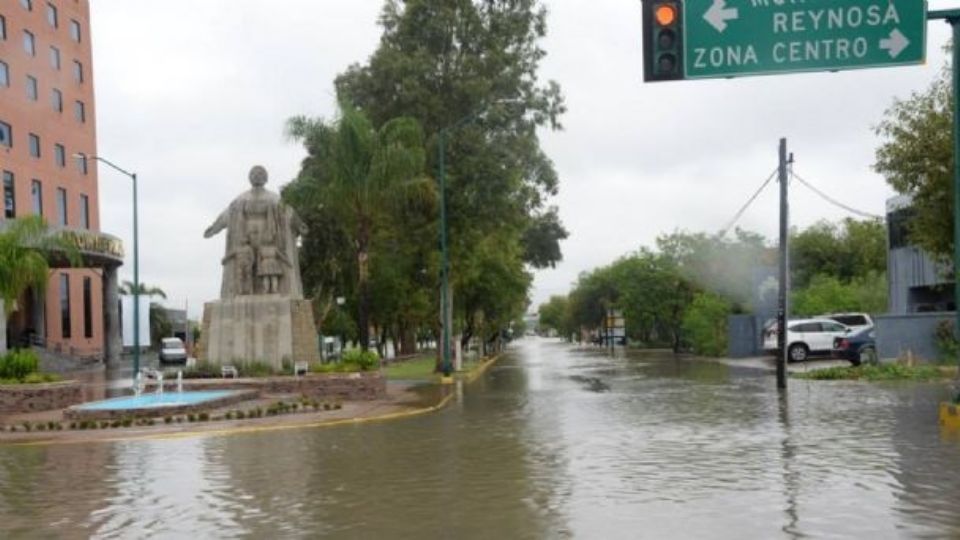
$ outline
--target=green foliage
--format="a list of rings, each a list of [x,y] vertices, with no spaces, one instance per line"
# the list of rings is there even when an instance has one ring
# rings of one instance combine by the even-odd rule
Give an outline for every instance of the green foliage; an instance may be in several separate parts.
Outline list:
[[[379,367],[380,363],[380,359],[376,352],[370,350],[356,349],[352,349],[345,352],[342,357],[342,363],[346,365],[358,366],[360,370],[365,371]]]
[[[798,317],[821,315],[826,313],[847,312],[855,312],[878,313],[886,310],[887,302],[887,287],[885,275],[873,272],[865,276],[859,277],[848,283],[844,283],[839,279],[831,275],[815,275],[806,288],[793,291],[791,302],[791,312]]]
[[[822,221],[801,232],[791,234],[790,252],[793,279],[792,284],[795,288],[803,288],[809,285],[816,275],[831,275],[844,283],[871,274],[882,274],[886,269],[886,251],[887,233],[883,222],[879,220],[856,220],[848,218],[838,224]]]
[[[386,1],[380,20],[383,31],[379,46],[367,62],[350,67],[335,80],[339,100],[355,104],[367,114],[374,126],[384,126],[397,117],[413,117],[425,131],[427,170],[439,174],[440,145],[443,139],[454,325],[466,341],[473,334],[493,339],[525,310],[530,277],[524,266],[549,267],[561,259],[559,242],[568,235],[547,200],[557,192],[558,179],[552,163],[541,150],[537,132],[540,127],[558,128],[564,107],[558,84],[538,82],[539,63],[545,54],[538,42],[546,35],[546,11],[537,0],[475,2],[468,0]],[[435,247],[438,229],[436,176],[420,192],[432,195],[391,213],[391,232],[374,240],[390,247],[371,254],[371,277],[387,295],[373,295],[372,313],[379,326],[409,338],[424,329],[435,335],[439,332],[437,294],[440,267]],[[493,271],[507,286],[492,293],[486,271]],[[411,299],[409,305],[392,298]]]
[[[900,363],[889,363],[874,365],[864,365],[852,367],[837,367],[814,370],[809,372],[792,374],[796,378],[812,380],[854,380],[877,381],[897,381],[901,380],[918,381],[930,381],[948,378],[950,375],[933,365],[924,365],[910,366]]]
[[[687,340],[695,352],[701,355],[716,357],[724,356],[727,352],[728,341],[727,320],[731,312],[731,307],[728,301],[717,295],[710,293],[699,293],[694,298],[683,319],[683,328]]]
[[[430,208],[435,197],[432,184],[424,177],[425,155],[422,130],[415,120],[404,117],[391,118],[377,129],[363,111],[344,102],[340,104],[341,116],[334,122],[298,117],[289,120],[287,131],[292,138],[304,142],[308,153],[295,184],[284,191],[285,200],[297,209],[302,209],[310,231],[306,236],[317,235],[317,239],[305,241],[304,262],[309,265],[316,258],[321,258],[321,265],[341,272],[346,268],[353,277],[356,288],[357,326],[362,348],[366,349],[369,340],[371,256],[386,248],[377,242],[378,236],[394,217],[410,207]],[[325,296],[328,307],[337,284],[309,272],[305,277],[307,289]],[[311,253],[308,248],[328,246],[337,242],[353,247],[350,252],[335,248],[326,256]]]
[[[943,363],[949,363],[954,364],[958,363],[958,355],[960,355],[960,345],[955,334],[955,322],[947,320],[939,323],[936,328],[934,334],[935,341],[939,354],[939,361]]]
[[[351,373],[365,370],[359,365],[360,364],[343,362],[337,363],[332,362],[323,364],[319,363],[311,364],[310,369],[311,373],[325,374],[330,373]]]
[[[37,371],[39,367],[39,360],[36,354],[31,350],[26,349],[22,350],[13,350],[0,357],[0,379],[20,381],[24,383],[27,377]]]
[[[884,140],[876,152],[875,170],[884,176],[889,184],[899,193],[912,196],[913,213],[908,225],[911,241],[935,256],[947,258],[953,254],[953,210],[952,185],[954,172],[952,73],[948,64],[936,80],[924,92],[915,92],[906,100],[896,99],[875,131]]]
[[[284,370],[280,372],[277,372],[272,365],[261,362],[252,362],[238,365],[237,368],[239,375],[242,377],[256,378],[261,377],[268,377],[278,375],[288,375],[292,372],[292,368],[289,370]]]
[[[19,218],[4,220],[0,229],[0,317],[6,317],[18,308],[17,302],[28,288],[32,288],[41,297],[47,285],[49,266],[48,259],[54,257],[62,260],[72,266],[79,266],[81,258],[76,244],[67,236],[50,232],[44,220],[38,216],[28,216]],[[5,325],[0,323],[0,352],[5,352],[7,347]]]
[[[554,329],[560,335],[567,338],[576,330],[572,326],[570,310],[570,305],[568,297],[556,295],[550,298],[548,302],[540,305],[538,309],[540,329]]]

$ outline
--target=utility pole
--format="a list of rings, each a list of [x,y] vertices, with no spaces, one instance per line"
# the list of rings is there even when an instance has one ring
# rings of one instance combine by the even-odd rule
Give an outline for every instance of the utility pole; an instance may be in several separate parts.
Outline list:
[[[787,375],[786,371],[788,350],[787,335],[789,281],[789,264],[788,249],[789,227],[788,180],[788,165],[787,142],[786,138],[781,138],[779,148],[780,215],[779,269],[778,313],[777,317],[778,333],[777,382],[777,388],[783,390],[787,389]],[[792,157],[788,162],[792,162]]]

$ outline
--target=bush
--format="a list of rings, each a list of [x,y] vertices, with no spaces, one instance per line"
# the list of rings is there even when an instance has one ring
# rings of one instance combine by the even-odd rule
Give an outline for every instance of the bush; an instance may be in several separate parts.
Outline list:
[[[716,295],[708,293],[699,293],[694,299],[683,319],[683,329],[696,353],[705,356],[719,357],[727,354],[728,342],[727,326],[731,307],[727,301]]]
[[[251,362],[253,363],[243,364],[237,366],[240,376],[253,378],[258,377],[268,377],[276,374],[275,369],[271,365],[261,362]],[[292,374],[292,366],[290,372]]]
[[[934,333],[935,342],[938,349],[941,361],[945,363],[956,363],[958,359],[958,352],[960,352],[960,346],[954,332],[954,321],[950,320],[946,320],[940,322],[937,326]]]
[[[23,350],[13,350],[0,357],[0,379],[9,379],[22,381],[30,374],[37,372],[39,365],[39,360],[36,354],[32,350],[27,349]]]
[[[370,350],[364,351],[360,349],[352,349],[345,352],[342,357],[342,363],[345,365],[351,365],[358,366],[363,372],[379,366],[379,357],[375,351]]]

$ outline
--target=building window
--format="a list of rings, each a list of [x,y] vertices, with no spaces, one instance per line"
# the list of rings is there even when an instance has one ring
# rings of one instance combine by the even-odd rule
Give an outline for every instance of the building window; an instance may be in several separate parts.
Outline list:
[[[51,46],[50,49],[50,61],[51,67],[57,70],[61,70],[61,65],[60,52],[57,47]]]
[[[0,145],[12,147],[12,130],[11,126],[7,123],[0,121]]]
[[[32,101],[38,101],[38,84],[37,79],[33,77],[28,75],[26,81],[26,90],[27,98]]]
[[[4,170],[2,174],[3,182],[4,215],[8,219],[14,218],[16,214],[14,173]]]
[[[20,3],[23,8],[29,11],[32,11],[32,1],[30,0],[20,0]]]
[[[48,23],[54,28],[58,28],[58,22],[57,11],[56,7],[49,3],[47,3],[46,8],[46,14]]]
[[[81,31],[79,22],[75,20],[70,20],[70,36],[72,40],[78,43],[81,41]]]
[[[88,169],[87,160],[83,157],[76,157],[75,159],[77,166],[78,171],[83,175],[87,175]]]
[[[81,194],[80,197],[80,225],[85,229],[89,230],[90,226],[89,219],[89,199],[87,195]]]
[[[90,277],[83,277],[83,297],[84,337],[88,339],[93,338],[92,311],[92,281]]]
[[[35,45],[34,36],[31,32],[24,30],[23,35],[23,43],[24,51],[31,56],[35,56]]]
[[[63,109],[63,99],[62,92],[57,89],[53,89],[51,95],[51,104],[54,110],[59,113],[62,113]]]
[[[79,123],[85,123],[85,104],[81,101],[76,101],[74,106],[75,118]]]
[[[6,21],[4,16],[0,15],[0,40],[6,40],[7,36],[6,27]]]
[[[71,336],[70,305],[70,287],[68,274],[61,273],[60,276],[60,295],[61,337],[68,340]]]
[[[0,61],[0,86],[9,87],[9,69],[8,65],[4,62]]]
[[[40,180],[34,179],[31,184],[31,192],[32,208],[34,215],[41,216],[43,215],[42,195],[42,186]]]
[[[56,193],[57,215],[57,224],[62,227],[67,227],[67,194],[65,188],[57,188]]]
[[[29,147],[30,155],[35,158],[41,158],[40,138],[35,134],[30,133],[29,136]]]
[[[55,159],[56,163],[59,167],[64,168],[65,166],[65,147],[60,144],[54,144],[55,154]]]
[[[81,62],[74,60],[73,65],[73,72],[74,80],[78,83],[83,83],[83,67]]]

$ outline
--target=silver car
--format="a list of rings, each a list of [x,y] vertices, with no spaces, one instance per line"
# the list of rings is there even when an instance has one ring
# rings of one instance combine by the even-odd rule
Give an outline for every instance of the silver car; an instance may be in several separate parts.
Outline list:
[[[159,362],[162,364],[172,363],[186,364],[187,360],[187,353],[183,342],[178,337],[170,337],[161,339],[159,355]]]

